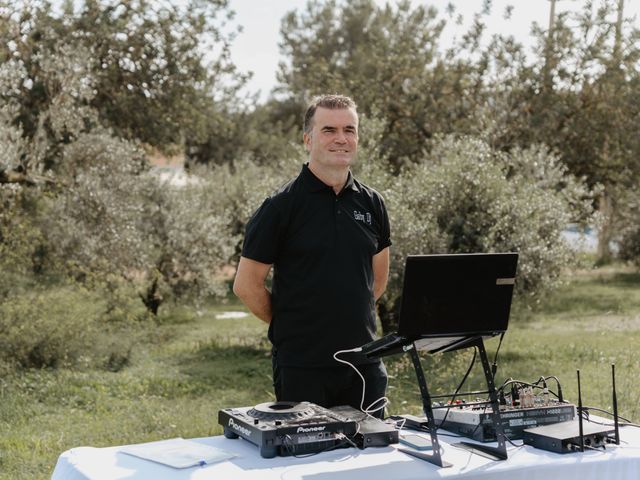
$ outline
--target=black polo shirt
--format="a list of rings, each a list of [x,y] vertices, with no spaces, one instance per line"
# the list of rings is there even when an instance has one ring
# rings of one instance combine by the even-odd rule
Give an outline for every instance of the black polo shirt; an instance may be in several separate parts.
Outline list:
[[[311,172],[305,163],[299,176],[287,183],[265,201],[248,222],[242,256],[260,262],[273,265],[272,304],[273,319],[269,329],[269,337],[276,349],[278,364],[282,366],[337,366],[332,354],[339,350],[357,347],[373,340],[376,328],[373,292],[372,257],[391,244],[389,220],[381,194],[358,181],[349,173],[346,185],[338,195]],[[357,363],[371,363],[367,359],[358,356],[352,359]]]

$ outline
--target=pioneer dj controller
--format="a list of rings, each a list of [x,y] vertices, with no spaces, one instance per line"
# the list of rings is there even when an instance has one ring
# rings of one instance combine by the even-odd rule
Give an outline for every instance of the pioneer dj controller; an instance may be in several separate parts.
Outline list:
[[[308,402],[274,402],[260,404],[253,407],[227,408],[219,411],[218,422],[224,427],[224,436],[231,439],[241,437],[258,446],[262,457],[266,458],[313,453],[349,445],[344,438],[352,436],[356,433],[358,426],[355,420],[344,415]]]

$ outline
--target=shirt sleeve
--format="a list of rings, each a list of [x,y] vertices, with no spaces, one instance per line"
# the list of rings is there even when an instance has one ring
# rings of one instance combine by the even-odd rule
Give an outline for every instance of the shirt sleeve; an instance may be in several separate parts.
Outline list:
[[[276,259],[279,241],[282,230],[282,217],[278,209],[271,198],[267,198],[250,219],[246,226],[245,236],[242,251],[242,256],[266,264],[273,264]]]
[[[379,208],[380,230],[379,235],[378,248],[376,254],[380,252],[384,249],[392,245],[390,229],[390,223],[386,207],[383,198],[380,196],[378,196],[379,203]]]

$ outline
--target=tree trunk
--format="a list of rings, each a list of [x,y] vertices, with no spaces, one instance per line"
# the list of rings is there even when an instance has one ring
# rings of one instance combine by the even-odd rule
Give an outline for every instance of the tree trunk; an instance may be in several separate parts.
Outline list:
[[[550,0],[550,10],[548,28],[545,50],[545,61],[543,73],[543,89],[549,94],[553,88],[553,79],[551,74],[552,64],[553,39],[555,19],[555,12],[556,0]]]
[[[612,224],[613,210],[611,198],[606,189],[602,193],[599,199],[599,210],[602,216],[602,222],[598,234],[597,261],[598,264],[605,264],[610,262],[612,256],[610,246],[612,235]]]
[[[158,279],[156,276],[153,281],[146,290],[144,294],[138,294],[149,312],[151,312],[154,316],[158,316],[157,315],[159,308],[163,301],[163,298],[159,291],[158,286]]]

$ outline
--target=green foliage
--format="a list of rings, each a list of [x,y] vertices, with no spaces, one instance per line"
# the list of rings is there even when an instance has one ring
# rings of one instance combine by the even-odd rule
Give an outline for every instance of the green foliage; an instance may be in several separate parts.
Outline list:
[[[623,205],[618,209],[622,212],[619,217],[622,224],[619,228],[621,232],[620,239],[620,250],[619,254],[622,259],[630,261],[640,267],[640,203],[637,196],[638,186],[634,190],[627,192],[627,196],[617,195],[623,199]]]
[[[422,161],[434,135],[452,133],[482,137],[491,146],[506,152],[547,144],[576,177],[585,177],[591,188],[605,187],[596,203],[601,212],[599,239],[604,247],[619,233],[620,217],[615,206],[620,204],[618,184],[632,192],[640,177],[638,122],[640,117],[639,88],[640,30],[610,2],[587,2],[579,13],[557,15],[548,29],[535,24],[532,32],[538,42],[532,56],[526,56],[524,47],[511,37],[496,35],[486,41],[483,17],[491,13],[490,1],[474,19],[473,26],[446,52],[439,51],[438,40],[443,24],[432,9],[402,1],[395,6],[379,6],[371,0],[344,2],[327,0],[308,3],[306,9],[290,13],[282,22],[282,52],[288,59],[280,66],[278,95],[301,108],[312,95],[336,91],[352,95],[359,104],[361,112],[378,117],[383,128],[379,141],[384,160],[392,164],[396,173],[402,165]],[[455,11],[452,6],[448,13],[453,19]]]
[[[509,154],[500,153],[479,139],[448,137],[438,138],[433,144],[430,155],[420,164],[405,168],[399,175],[394,177],[372,165],[365,175],[385,196],[390,214],[393,240],[390,283],[384,311],[397,309],[405,258],[409,254],[497,252],[516,252],[520,254],[517,291],[533,299],[556,285],[563,269],[571,265],[573,254],[561,237],[561,232],[570,221],[590,219],[592,193],[579,181],[567,173],[556,157],[542,148],[515,150]]]
[[[384,122],[383,151],[389,154],[387,160],[396,166],[420,159],[430,138],[438,133],[481,135],[501,150],[545,144],[557,151],[576,176],[586,175],[591,185],[621,181],[632,171],[637,173],[638,143],[635,126],[638,116],[638,30],[627,20],[615,25],[615,10],[609,1],[601,7],[589,2],[579,14],[556,16],[550,32],[535,24],[534,34],[538,42],[533,58],[526,56],[523,47],[512,38],[496,35],[488,41],[484,38],[483,17],[491,13],[490,3],[476,18],[473,26],[448,52],[440,52],[438,42],[445,20],[439,20],[435,10],[405,2],[381,7],[371,0],[349,2],[330,1],[308,2],[307,9],[286,15],[281,28],[283,53],[288,60],[280,66],[278,93],[283,93],[302,105],[314,94],[337,91],[350,94],[359,102],[362,113],[378,115]]]
[[[40,213],[39,194],[13,185],[9,186],[0,185],[0,268],[4,272],[0,279],[0,299],[3,298],[4,288],[10,288],[12,283],[8,278],[13,274],[25,274],[36,273],[43,270],[46,262],[46,252],[48,243],[38,225],[37,219]]]
[[[637,160],[640,144],[634,130],[640,108],[638,93],[640,49],[638,42],[640,31],[629,22],[614,23],[616,12],[612,5],[605,3],[600,9],[588,4],[575,19],[560,17],[551,40],[546,41],[545,49],[551,49],[548,70],[553,79],[554,92],[548,92],[543,103],[538,105],[536,113],[542,121],[543,109],[552,108],[553,115],[546,114],[547,125],[540,129],[549,145],[562,152],[563,158],[575,174],[586,175],[591,185],[598,183],[609,185],[640,175],[640,165]],[[572,20],[577,23],[577,28],[571,25]]]
[[[49,216],[43,221],[55,253],[71,267],[76,266],[87,271],[119,270],[125,265],[132,254],[137,258],[142,248],[140,236],[135,227],[140,207],[134,201],[136,195],[152,179],[141,176],[145,168],[141,151],[133,144],[113,137],[106,133],[93,133],[80,136],[77,141],[66,146],[62,154],[69,183],[49,205]]]
[[[65,147],[63,156],[68,183],[55,201],[51,203],[45,224],[54,253],[76,278],[105,280],[118,275],[140,290],[142,299],[154,314],[165,299],[215,295],[226,297],[226,280],[221,272],[233,254],[237,239],[231,231],[231,213],[220,199],[220,193],[216,185],[217,178],[191,177],[189,186],[179,187],[161,181],[149,171],[145,164],[142,151],[134,144],[103,133],[82,135],[77,141]]]
[[[0,160],[3,169],[24,171],[33,174],[42,174],[56,169],[60,156],[60,149],[77,135],[95,126],[97,121],[97,114],[88,104],[94,96],[94,76],[90,69],[91,51],[76,42],[67,42],[54,30],[48,4],[41,4],[37,7],[27,3],[22,9],[4,12],[0,57],[2,61],[0,72],[0,103],[3,114],[0,119],[0,138],[9,139],[15,154]]]
[[[604,189],[596,202],[601,214],[598,254],[601,262],[610,258],[609,245],[621,232],[619,206],[625,190],[633,191],[640,177],[640,143],[636,133],[640,109],[638,94],[640,66],[639,30],[630,19],[624,19],[624,11],[618,11],[623,2],[585,2],[583,9],[575,14],[564,13],[556,16],[548,30],[534,24],[533,33],[537,42],[533,60],[513,55],[509,40],[498,39],[487,52],[496,77],[488,77],[487,96],[491,101],[486,108],[491,124],[491,143],[501,148],[544,143],[557,152],[573,174],[585,178],[590,186],[602,185]]]
[[[172,188],[167,185],[154,186],[148,190],[142,208],[142,223],[140,227],[148,247],[152,263],[175,295],[179,297],[190,296],[209,296],[214,295],[223,298],[228,294],[226,279],[222,273],[222,268],[228,264],[233,253],[237,238],[231,230],[232,214],[219,201],[217,183],[214,179],[205,177],[195,178],[192,185],[182,188]]]
[[[215,104],[224,105],[243,83],[244,77],[237,74],[229,58],[229,42],[233,35],[224,33],[224,23],[228,19],[227,2],[223,0],[182,3],[140,0],[106,1],[87,0],[82,2],[66,2],[61,13],[56,13],[48,2],[9,3],[3,10],[0,49],[0,62],[21,79],[12,90],[2,90],[2,99],[16,104],[20,109],[14,125],[21,125],[27,138],[33,139],[43,124],[61,133],[63,142],[77,129],[69,124],[98,120],[123,138],[136,139],[161,147],[182,143],[187,136],[202,138],[212,116],[224,114]],[[62,102],[72,104],[78,109],[96,114],[64,117],[46,115],[46,110]],[[65,125],[61,132],[56,123]]]
[[[224,310],[220,306],[204,305],[198,310],[183,307],[161,311],[157,325],[137,341],[128,366],[115,373],[99,369],[42,369],[0,374],[0,445],[1,459],[0,480],[49,478],[57,458],[63,451],[80,446],[107,447],[176,437],[191,438],[223,434],[214,413],[221,408],[250,405],[272,400],[271,367],[265,324],[250,316],[242,319],[221,319],[214,316]],[[544,298],[540,308],[532,311],[516,305],[498,359],[497,382],[510,377],[532,381],[543,375],[559,376],[566,399],[577,402],[575,368],[580,368],[583,380],[582,391],[584,403],[610,410],[610,362],[616,363],[619,408],[620,414],[637,422],[640,417],[639,364],[637,352],[640,347],[640,277],[619,266],[576,272],[569,283]],[[422,406],[412,365],[405,354],[384,359],[390,374],[388,414],[410,413],[420,415]],[[469,365],[471,351],[423,357],[432,394],[451,393]],[[484,374],[476,364],[464,391],[483,390]],[[488,354],[492,359],[498,341],[487,341]],[[227,310],[236,310],[238,305],[230,305]]]
[[[296,175],[301,167],[301,162],[292,155],[281,156],[269,164],[262,164],[250,158],[241,158],[230,164],[217,166],[206,176],[210,181],[212,185],[216,185],[216,206],[227,213],[231,219],[230,226],[230,234],[236,235],[235,256],[235,261],[240,252],[246,223],[259,205],[281,185]],[[303,149],[289,144],[290,149],[294,151]]]
[[[128,363],[134,341],[134,335],[125,335],[103,323],[107,318],[99,295],[88,291],[78,285],[59,283],[55,281],[43,283],[41,279],[40,285],[25,285],[26,289],[13,288],[12,292],[0,305],[0,365],[26,368],[57,368],[75,366],[90,366],[118,370]],[[19,277],[13,276],[13,281],[24,281]]]
[[[637,223],[633,228],[629,228],[624,237],[622,242],[620,256],[623,259],[633,261],[636,265],[640,266],[640,228]]]
[[[449,124],[464,113],[452,105],[452,100],[459,99],[464,87],[458,80],[456,69],[465,70],[464,62],[449,67],[436,61],[437,42],[444,24],[436,19],[435,9],[422,6],[413,7],[408,1],[399,2],[395,8],[389,4],[383,7],[370,0],[360,0],[353,2],[332,1],[309,2],[306,11],[289,13],[283,20],[281,30],[282,38],[281,49],[288,61],[281,64],[278,79],[282,83],[281,92],[289,95],[289,100],[303,106],[312,96],[328,92],[339,92],[353,96],[359,104],[359,110],[366,115],[377,115],[384,123],[384,135],[381,139],[381,149],[391,155],[387,158],[396,166],[423,154],[425,141],[438,131],[444,131]]]
[[[612,412],[611,397],[610,363],[616,363],[617,384],[620,414],[637,421],[640,410],[637,394],[633,392],[638,380],[638,359],[635,351],[640,345],[640,334],[637,314],[640,303],[639,276],[617,266],[609,269],[576,272],[571,281],[545,297],[539,308],[532,312],[517,304],[513,310],[509,329],[504,339],[498,359],[498,369],[496,377],[498,384],[510,377],[526,381],[535,381],[542,375],[555,375],[560,379],[565,399],[577,403],[577,389],[574,369],[580,368],[582,379],[582,397],[585,404],[599,407]],[[471,359],[470,351],[426,357],[424,363],[427,372],[434,372],[429,388],[434,393],[450,393],[456,386],[451,378],[461,379]],[[390,396],[394,401],[390,410],[394,413],[409,412],[420,415],[421,401],[415,386],[415,375],[411,363],[405,360],[395,359],[389,368],[397,377],[389,383],[393,386]],[[484,374],[477,361],[464,390],[471,391],[483,388]],[[490,359],[497,344],[496,339],[486,344]]]
[[[247,100],[238,102],[216,115],[210,115],[205,138],[189,138],[186,147],[188,167],[192,164],[219,165],[231,164],[239,160],[250,158],[263,165],[277,165],[285,158],[290,157],[289,151],[300,145],[302,136],[301,127],[303,113],[300,105],[294,102],[270,100],[265,104],[258,104],[254,101]]]

